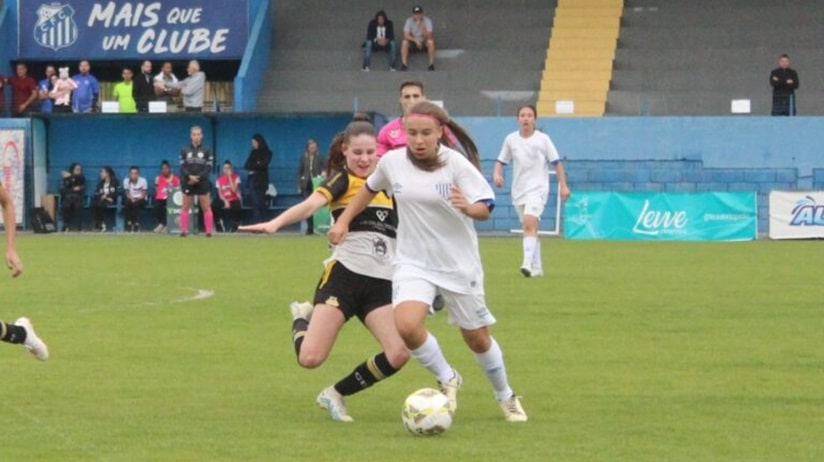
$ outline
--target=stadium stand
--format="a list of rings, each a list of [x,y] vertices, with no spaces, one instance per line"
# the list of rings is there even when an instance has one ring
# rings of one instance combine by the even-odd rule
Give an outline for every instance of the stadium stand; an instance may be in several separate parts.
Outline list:
[[[394,23],[399,48],[403,24],[415,2],[407,0],[387,0],[381,4],[362,0],[342,2],[282,0],[274,3],[275,24],[270,68],[257,105],[261,111],[298,112],[372,110],[388,114],[397,113],[397,87],[405,79],[423,79],[430,99],[441,100],[454,115],[492,115],[513,113],[517,105],[536,98],[545,58],[546,46],[556,2],[552,0],[513,0],[503,5],[496,0],[450,0],[435,2],[422,2],[426,15],[433,19],[438,54],[435,72],[425,72],[425,57],[421,54],[410,56],[410,71],[390,73],[385,53],[377,53],[373,56],[371,73],[361,72],[361,44],[365,37],[367,23],[381,7]]]
[[[624,0],[561,0],[556,9],[537,107],[539,116],[603,116],[605,109]],[[566,101],[575,105],[565,112],[555,105]]]
[[[768,77],[780,54],[785,52],[790,55],[793,67],[799,71],[801,86],[798,95],[798,115],[819,115],[824,113],[824,75],[821,64],[824,60],[824,50],[819,46],[824,40],[824,10],[819,2],[796,0],[777,2],[765,0],[626,0],[612,82],[606,113],[617,115],[716,115],[731,114],[731,99],[751,99],[753,114],[766,115],[770,113],[771,95]]]

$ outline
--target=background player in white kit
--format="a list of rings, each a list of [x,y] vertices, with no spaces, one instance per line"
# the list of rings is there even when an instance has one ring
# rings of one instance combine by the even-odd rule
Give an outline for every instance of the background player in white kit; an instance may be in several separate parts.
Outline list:
[[[495,395],[508,422],[524,422],[528,418],[509,385],[501,349],[488,331],[495,319],[487,307],[484,294],[484,277],[473,220],[487,220],[494,205],[494,193],[480,171],[472,164],[478,162],[477,147],[462,128],[450,120],[446,112],[430,102],[420,102],[410,109],[405,122],[408,147],[391,151],[381,158],[375,171],[339,217],[329,233],[331,242],[337,245],[344,241],[350,220],[362,210],[380,190],[392,193],[399,216],[393,284],[393,303],[397,328],[412,356],[436,376],[444,393],[449,397],[451,412],[457,408],[456,395],[463,379],[446,360],[436,339],[425,327],[430,304],[437,292],[444,296],[450,323],[458,325],[465,340],[492,385]],[[447,125],[466,150],[469,158],[438,143]]]
[[[513,178],[511,188],[511,197],[523,227],[523,260],[520,270],[525,277],[538,277],[543,276],[540,242],[538,238],[538,225],[549,195],[549,164],[554,167],[559,185],[559,193],[563,201],[570,197],[570,190],[567,184],[565,172],[558,153],[549,136],[535,129],[537,111],[533,105],[519,107],[518,115],[519,130],[510,134],[506,137],[494,168],[494,182],[496,187],[504,187],[503,167],[513,161]]]

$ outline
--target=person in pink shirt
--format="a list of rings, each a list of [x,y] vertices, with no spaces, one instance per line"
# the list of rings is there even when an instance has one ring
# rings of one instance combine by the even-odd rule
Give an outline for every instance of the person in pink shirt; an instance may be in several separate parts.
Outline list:
[[[407,145],[406,133],[403,121],[410,108],[419,102],[427,100],[424,91],[424,84],[420,81],[412,80],[401,82],[400,89],[400,99],[399,99],[403,114],[399,117],[389,122],[381,128],[377,140],[378,145],[377,154],[380,159],[387,151],[404,147]],[[457,140],[452,132],[447,127],[444,131],[443,144],[449,147],[460,150]]]
[[[169,194],[175,190],[179,190],[180,186],[180,178],[172,172],[169,162],[166,160],[161,161],[161,172],[155,179],[155,185],[154,206],[156,217],[158,224],[153,231],[157,233],[165,232],[167,227],[167,201]]]
[[[73,112],[71,105],[71,97],[73,90],[77,88],[78,84],[73,79],[69,78],[69,67],[63,67],[59,69],[59,77],[55,80],[53,88],[49,93],[49,97],[54,99],[53,113],[68,113]]]
[[[221,207],[217,211],[218,213],[220,226],[224,232],[236,232],[239,224],[239,216],[241,205],[240,176],[233,171],[233,167],[231,162],[227,160],[223,164],[223,173],[216,179],[216,186],[220,202],[214,205]]]

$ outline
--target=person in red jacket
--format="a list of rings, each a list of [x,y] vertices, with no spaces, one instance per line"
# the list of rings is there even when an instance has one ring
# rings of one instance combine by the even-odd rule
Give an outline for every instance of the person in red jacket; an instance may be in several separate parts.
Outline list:
[[[38,97],[37,83],[32,77],[28,75],[28,69],[26,64],[20,63],[16,67],[16,75],[8,79],[8,84],[12,90],[12,105],[11,112],[13,117],[22,117],[33,110],[32,106]]]

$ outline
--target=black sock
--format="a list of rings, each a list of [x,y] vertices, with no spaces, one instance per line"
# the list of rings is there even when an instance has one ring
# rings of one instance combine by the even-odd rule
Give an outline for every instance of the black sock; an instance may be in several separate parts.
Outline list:
[[[23,327],[12,324],[8,324],[0,320],[0,341],[16,344],[24,343],[26,336],[26,331]]]
[[[292,332],[292,339],[294,346],[296,355],[300,355],[300,350],[306,331],[308,328],[309,321],[303,318],[298,318],[293,321]]]
[[[369,387],[379,381],[389,377],[398,371],[387,360],[385,353],[380,353],[357,366],[352,373],[340,380],[334,387],[341,395],[346,396],[351,395]]]

